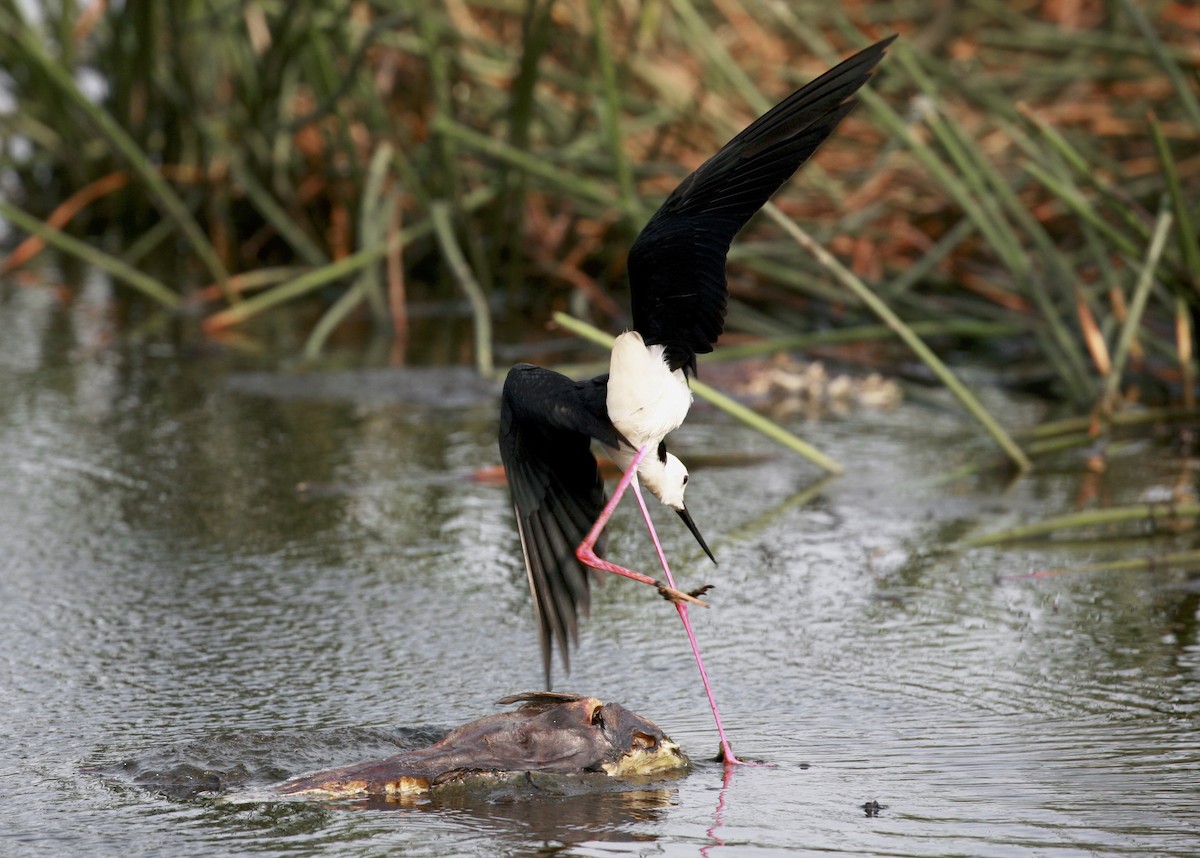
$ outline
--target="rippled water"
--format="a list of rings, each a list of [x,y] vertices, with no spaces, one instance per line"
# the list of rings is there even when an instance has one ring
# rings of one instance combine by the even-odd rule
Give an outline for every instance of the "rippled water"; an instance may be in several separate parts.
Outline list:
[[[722,563],[712,568],[671,516],[659,516],[684,584],[714,583],[713,610],[692,612],[736,750],[774,765],[739,770],[724,782],[707,707],[678,622],[665,604],[635,585],[614,581],[600,591],[564,688],[615,700],[656,721],[700,763],[686,779],[624,791],[437,803],[384,812],[265,800],[267,785],[299,772],[372,758],[493,711],[493,699],[542,686],[536,640],[505,488],[471,480],[474,470],[497,464],[495,393],[461,373],[351,373],[314,379],[190,355],[162,346],[116,346],[104,287],[95,285],[68,309],[44,288],[0,289],[0,797],[0,854],[585,855],[1194,855],[1200,842],[1200,657],[1195,583],[1176,573],[1071,574],[1031,582],[1020,573],[1186,545],[1183,538],[1056,548],[962,551],[960,537],[1077,506],[1084,495],[1119,504],[1192,475],[1162,447],[1130,447],[1101,478],[1071,466],[1018,481],[932,479],[992,451],[953,406],[934,403],[794,425],[850,471],[807,497],[815,471],[715,412],[698,407],[673,445],[686,460],[727,449],[764,453],[768,459],[735,467],[694,467],[688,503]],[[613,554],[644,567],[649,547],[627,510],[614,524]],[[1037,404],[990,400],[1014,426],[1033,422]]]

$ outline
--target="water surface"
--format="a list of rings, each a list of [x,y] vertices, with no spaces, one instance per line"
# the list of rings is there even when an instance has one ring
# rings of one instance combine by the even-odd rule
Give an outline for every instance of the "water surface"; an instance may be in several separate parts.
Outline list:
[[[658,519],[683,584],[714,583],[713,610],[692,612],[736,750],[774,765],[722,775],[706,703],[674,612],[643,587],[617,580],[600,589],[567,678],[557,669],[556,687],[620,702],[657,722],[698,761],[690,777],[625,791],[430,804],[382,811],[265,799],[269,784],[302,771],[372,758],[490,712],[499,696],[541,688],[540,657],[505,488],[470,478],[496,462],[496,388],[459,371],[348,371],[316,377],[284,371],[271,362],[194,355],[166,343],[121,344],[104,284],[92,284],[68,307],[48,288],[0,290],[0,578],[0,854],[515,855],[1186,855],[1200,843],[1200,650],[1196,586],[1177,572],[1074,574],[1030,581],[1019,574],[1188,546],[1187,537],[1011,550],[961,550],[961,537],[1089,504],[1121,504],[1196,477],[1163,446],[1131,446],[1098,478],[1072,462],[1011,484],[1000,477],[938,482],[937,476],[993,452],[976,427],[938,398],[892,410],[791,424],[849,470],[811,494],[816,470],[717,413],[698,406],[673,443],[685,461],[730,449],[764,454],[763,460],[731,467],[694,467],[688,504],[721,561],[713,568],[670,514]],[[611,553],[638,568],[651,562],[648,543],[627,509],[615,520]],[[1014,427],[1036,421],[1040,405],[990,394],[989,403]]]

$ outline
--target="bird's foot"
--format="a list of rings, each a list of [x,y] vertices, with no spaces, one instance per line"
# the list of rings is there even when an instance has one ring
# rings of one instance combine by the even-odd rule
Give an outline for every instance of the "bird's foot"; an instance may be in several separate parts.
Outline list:
[[[668,586],[659,580],[655,584],[660,595],[665,599],[673,604],[688,603],[707,608],[709,604],[699,599],[714,585],[706,585],[688,592],[681,591]]]
[[[718,762],[723,764],[727,773],[732,770],[735,766],[758,767],[774,767],[774,764],[760,760],[745,760],[737,757],[734,753],[732,749],[728,744],[722,743],[713,762]]]

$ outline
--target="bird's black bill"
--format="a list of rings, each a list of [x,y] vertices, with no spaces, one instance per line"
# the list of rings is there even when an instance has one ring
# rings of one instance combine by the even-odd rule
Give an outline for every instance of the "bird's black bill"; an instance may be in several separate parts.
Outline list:
[[[704,551],[714,564],[717,562],[711,550],[710,550],[685,506],[683,508],[676,510],[680,517],[696,539]]]

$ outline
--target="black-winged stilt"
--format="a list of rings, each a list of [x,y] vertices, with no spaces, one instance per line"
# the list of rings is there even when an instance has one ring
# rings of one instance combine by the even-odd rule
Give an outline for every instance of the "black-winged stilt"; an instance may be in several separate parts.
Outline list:
[[[569,668],[568,647],[576,641],[578,616],[589,608],[588,566],[655,585],[678,609],[702,677],[727,763],[738,762],[728,742],[685,606],[699,599],[676,589],[638,484],[678,512],[711,559],[712,555],[683,504],[689,472],[666,448],[664,437],[683,423],[692,399],[686,377],[696,373],[696,355],[711,351],[723,328],[727,302],[726,255],[733,238],[763,204],[817,149],[855,105],[854,93],[865,84],[894,36],[860,52],[798,90],[743,130],[678,186],[642,230],[627,256],[634,328],[615,339],[608,375],[577,382],[553,371],[522,363],[510,370],[503,388],[499,445],[510,487],[527,574],[538,620],[546,679],[549,686],[553,643],[557,642],[565,667]],[[634,490],[666,577],[665,583],[601,559],[603,528],[628,485]],[[606,504],[603,480],[590,447],[593,439],[600,442],[625,473]]]

